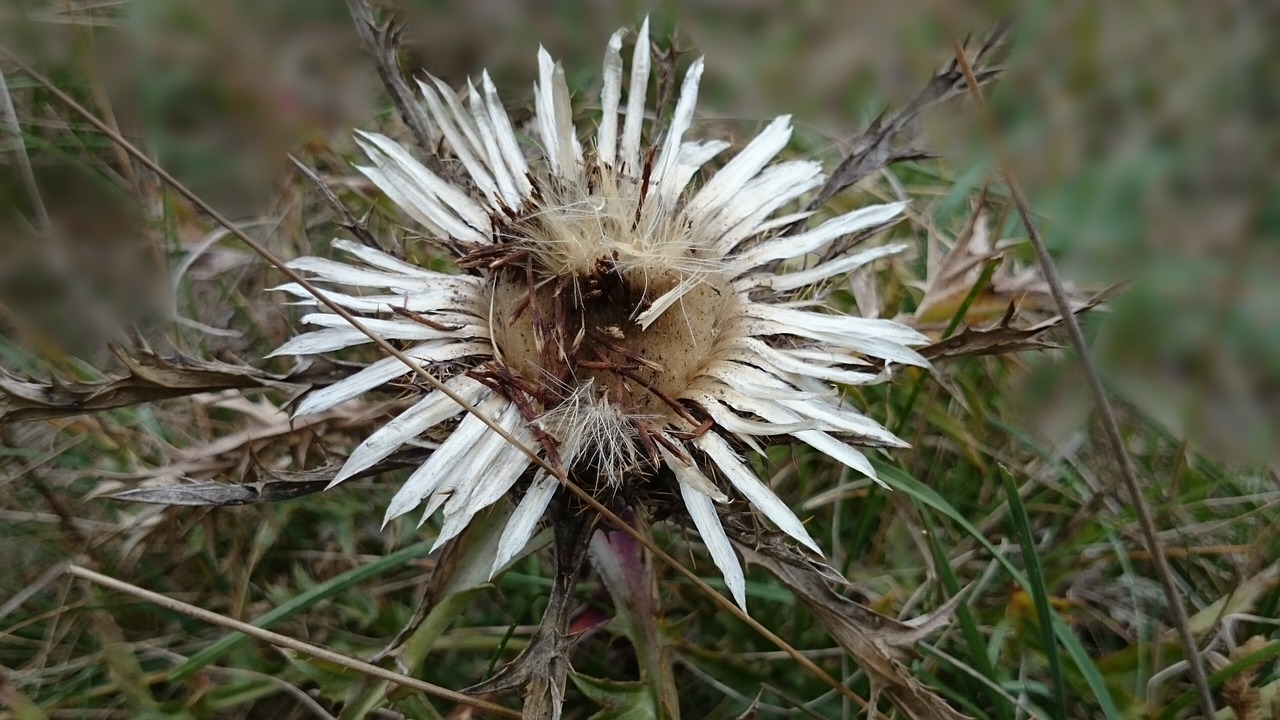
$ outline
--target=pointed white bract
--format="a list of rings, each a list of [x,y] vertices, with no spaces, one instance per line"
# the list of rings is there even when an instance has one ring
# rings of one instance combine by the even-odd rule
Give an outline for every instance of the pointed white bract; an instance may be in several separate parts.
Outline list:
[[[387,357],[374,363],[343,380],[309,394],[298,405],[295,415],[300,416],[323,411],[368,392],[412,371],[399,358]],[[423,366],[453,361],[470,356],[478,357],[492,355],[492,346],[486,343],[446,341],[446,340],[426,342],[405,352],[410,358],[423,361]]]
[[[686,211],[693,221],[703,221],[726,204],[775,157],[784,149],[791,137],[790,115],[785,115],[776,119],[731,160],[693,196]]]
[[[698,89],[704,66],[704,59],[698,58],[689,68],[683,81],[681,93],[663,143],[662,148],[651,174],[652,181],[660,188],[668,182],[669,176],[676,168],[684,134],[692,123],[696,106]]]
[[[462,111],[456,93],[441,81],[433,78],[434,85],[423,82],[418,83],[421,92],[447,141],[477,187],[491,203],[498,190],[493,177],[477,155],[483,153],[477,134]]]
[[[543,473],[536,476],[520,501],[504,529],[491,571],[491,577],[507,565],[526,545],[533,536],[535,530],[551,501],[558,486],[558,479]]]
[[[816,284],[829,278],[845,276],[876,260],[901,253],[908,248],[903,244],[892,244],[872,248],[837,259],[817,264],[810,269],[782,274],[763,274],[746,279],[748,284],[741,286],[766,288],[777,291],[789,291]]]
[[[482,83],[485,95],[486,110],[494,131],[500,155],[495,161],[501,160],[506,165],[521,198],[525,198],[532,188],[528,178],[528,167],[523,154],[515,137],[510,120],[497,95],[495,88],[486,70],[482,75]]]
[[[482,510],[510,494],[518,503],[498,543],[492,570],[499,573],[527,545],[552,502],[575,502],[555,493],[562,479],[535,465],[531,452],[598,497],[672,502],[678,489],[681,506],[739,606],[746,602],[744,573],[717,508],[743,499],[786,535],[815,553],[822,552],[799,518],[740,454],[789,438],[874,479],[874,467],[856,446],[901,447],[902,441],[840,398],[839,387],[883,382],[894,364],[928,365],[914,349],[928,339],[896,322],[843,315],[813,299],[858,269],[905,249],[896,244],[844,252],[850,239],[863,240],[903,218],[904,202],[869,206],[793,231],[817,212],[801,203],[826,180],[818,162],[780,159],[792,136],[791,116],[778,116],[714,172],[711,163],[730,146],[724,140],[695,138],[697,94],[705,66],[698,58],[686,70],[672,115],[646,136],[651,52],[647,19],[636,34],[627,72],[623,30],[607,40],[594,144],[576,128],[563,68],[540,48],[530,138],[518,137],[487,72],[457,89],[431,76],[418,84],[426,111],[443,139],[438,163],[424,162],[383,134],[356,133],[370,164],[359,169],[429,237],[452,253],[458,272],[442,272],[349,240],[334,241],[344,260],[300,257],[290,267],[324,286],[322,297],[297,282],[276,289],[310,310],[300,321],[316,328],[288,340],[274,354],[322,354],[368,343],[371,339],[325,307],[326,300],[359,315],[365,328],[402,344],[415,369],[387,357],[301,399],[297,414],[323,412],[388,385],[422,394],[353,449],[333,484],[367,473],[405,446],[435,448],[427,460],[411,472],[385,510],[384,523],[422,507],[422,520],[441,515],[437,546],[459,535]],[[418,372],[432,373],[457,397],[425,387]]]
[[[739,606],[745,609],[746,603],[744,573],[717,514],[712,499],[682,480],[677,482],[687,510],[714,563],[720,571],[732,596]]]
[[[821,554],[821,549],[809,535],[791,509],[759,479],[753,470],[742,461],[723,438],[713,433],[706,433],[694,442],[725,476],[732,485],[780,529],[817,553]]]
[[[416,438],[428,429],[459,413],[462,409],[454,400],[441,391],[435,391],[373,433],[356,448],[331,483],[331,487],[383,460],[406,443]],[[482,384],[465,376],[460,376],[445,385],[469,402],[474,402],[477,397],[487,390]]]
[[[492,442],[494,435],[478,416],[468,414],[426,462],[415,471],[401,487],[388,506],[384,518],[384,524],[416,508],[424,499],[438,496],[442,503],[452,489],[451,483],[457,482],[459,465],[466,461],[487,459],[501,451],[501,443]],[[509,404],[502,397],[491,394],[476,406],[478,412],[490,416],[506,409]]]
[[[647,16],[641,26],[635,44],[627,93],[627,106],[619,158],[620,170],[635,175],[639,174],[639,156],[642,126],[644,119],[651,59],[650,50],[649,21]]]
[[[626,30],[619,30],[611,37],[607,47],[602,75],[603,87],[600,94],[601,110],[601,119],[597,133],[596,157],[603,166],[613,167],[616,161],[618,146],[618,110],[621,97],[623,62],[621,55],[622,41]]]

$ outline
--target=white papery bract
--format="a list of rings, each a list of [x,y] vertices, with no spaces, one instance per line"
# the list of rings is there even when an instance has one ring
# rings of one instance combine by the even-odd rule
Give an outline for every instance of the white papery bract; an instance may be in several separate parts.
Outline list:
[[[645,137],[650,51],[647,20],[637,36],[624,98],[623,30],[608,41],[599,101],[603,113],[593,138],[583,138],[575,127],[563,70],[542,50],[535,92],[534,144],[519,142],[487,73],[462,96],[435,78],[419,84],[426,106],[466,184],[448,182],[386,136],[363,132],[357,137],[371,164],[357,168],[431,237],[452,251],[460,273],[440,273],[350,241],[334,241],[345,261],[306,257],[291,266],[342,291],[325,292],[385,339],[408,343],[407,354],[519,441],[563,467],[578,484],[613,503],[665,482],[666,498],[680,497],[737,603],[745,605],[745,580],[716,507],[742,497],[784,532],[815,552],[821,550],[789,508],[738,453],[787,435],[870,477],[875,470],[855,445],[901,446],[892,434],[842,401],[835,385],[879,382],[885,375],[867,367],[927,363],[909,347],[928,340],[896,322],[840,315],[814,301],[812,291],[902,247],[889,245],[814,261],[815,254],[852,235],[870,235],[901,219],[903,203],[875,205],[834,217],[797,234],[780,232],[812,214],[786,211],[825,180],[816,162],[776,160],[793,133],[788,115],[776,119],[712,175],[702,167],[729,147],[722,141],[689,139],[703,63],[695,60],[684,77],[675,109],[658,137]],[[426,503],[424,518],[443,512],[442,543],[464,529],[475,514],[516,488],[524,489],[500,542],[495,572],[524,548],[559,487],[555,478],[533,468],[529,457],[473,415],[467,413],[400,489],[385,512],[387,521]],[[464,410],[444,393],[434,390],[366,438],[352,453],[333,482],[360,474]],[[298,413],[321,412],[407,374],[402,362],[389,357],[303,399]],[[275,354],[321,354],[370,341],[336,314],[320,311],[302,318],[318,329],[294,337]],[[315,306],[311,293],[296,284],[279,289]]]

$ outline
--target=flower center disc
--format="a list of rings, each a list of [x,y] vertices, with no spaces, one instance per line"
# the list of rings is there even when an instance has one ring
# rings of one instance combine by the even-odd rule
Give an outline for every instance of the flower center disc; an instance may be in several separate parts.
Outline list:
[[[533,389],[545,413],[590,383],[600,400],[607,400],[622,415],[674,419],[676,399],[713,356],[725,310],[735,296],[725,280],[711,275],[690,281],[676,271],[632,270],[621,273],[609,258],[601,258],[590,273],[564,278],[538,278],[513,270],[500,274],[495,282],[492,318],[494,343],[506,365]],[[635,319],[655,301],[683,281],[690,286],[680,299],[643,330]]]

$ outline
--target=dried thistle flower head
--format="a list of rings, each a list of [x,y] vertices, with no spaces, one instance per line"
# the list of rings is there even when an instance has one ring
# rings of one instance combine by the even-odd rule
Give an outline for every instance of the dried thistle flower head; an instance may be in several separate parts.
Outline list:
[[[437,79],[420,85],[431,116],[472,183],[464,188],[447,182],[386,136],[361,132],[358,140],[373,164],[358,169],[453,253],[461,274],[440,273],[346,240],[333,243],[351,262],[301,257],[292,266],[318,280],[359,289],[362,294],[326,293],[387,339],[414,343],[406,353],[429,369],[453,368],[445,384],[602,499],[641,498],[657,483],[668,497],[677,491],[738,604],[745,605],[744,576],[715,506],[739,495],[801,544],[821,552],[794,513],[762,482],[736,449],[788,435],[873,478],[871,463],[852,445],[901,446],[898,438],[842,401],[835,387],[881,381],[868,362],[927,364],[910,346],[928,341],[915,331],[893,322],[837,314],[807,298],[812,289],[897,249],[876,248],[815,263],[804,260],[837,239],[884,229],[901,218],[903,203],[864,207],[793,235],[778,232],[810,214],[784,211],[825,180],[817,162],[774,161],[792,136],[789,115],[777,118],[703,184],[693,182],[701,167],[730,146],[721,140],[688,140],[703,61],[692,63],[662,137],[644,137],[651,54],[647,20],[636,39],[624,105],[623,30],[610,38],[603,67],[602,117],[593,140],[579,140],[562,69],[542,50],[535,89],[538,148],[521,147],[487,74],[462,97]],[[399,489],[386,512],[387,521],[426,503],[423,519],[443,508],[440,544],[461,532],[477,513],[520,485],[524,492],[500,542],[496,570],[524,547],[557,490],[558,481],[540,470],[523,484],[531,459],[469,414]],[[453,400],[436,390],[372,434],[352,452],[335,483],[368,468],[431,428],[463,412]],[[320,412],[405,374],[401,361],[389,357],[303,400],[298,413]],[[369,341],[335,314],[319,312],[302,319],[323,329],[296,336],[275,354],[321,354]],[[314,303],[306,289],[288,284],[280,289]]]

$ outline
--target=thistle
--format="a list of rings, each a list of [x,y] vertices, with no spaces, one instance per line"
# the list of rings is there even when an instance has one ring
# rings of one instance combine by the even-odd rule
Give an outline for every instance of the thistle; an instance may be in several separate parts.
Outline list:
[[[646,20],[635,42],[624,104],[623,30],[612,35],[605,53],[600,123],[590,140],[576,132],[563,70],[541,49],[535,95],[536,145],[521,144],[487,73],[462,96],[436,78],[419,84],[431,118],[470,182],[464,187],[448,182],[386,136],[361,132],[357,139],[372,164],[358,169],[451,254],[458,273],[438,272],[354,242],[335,240],[348,262],[304,256],[291,264],[317,281],[353,288],[359,293],[325,292],[384,338],[411,344],[406,353],[502,428],[603,501],[635,505],[656,494],[679,497],[737,603],[745,607],[745,577],[717,512],[717,504],[742,497],[782,531],[818,554],[822,551],[790,508],[763,483],[741,454],[787,435],[872,478],[875,470],[856,446],[903,446],[898,438],[842,400],[837,387],[882,382],[890,364],[927,364],[910,346],[928,342],[918,332],[891,321],[843,315],[821,304],[821,288],[899,247],[880,247],[813,261],[816,252],[843,238],[872,235],[901,219],[904,203],[869,206],[831,218],[803,232],[790,232],[814,213],[788,211],[826,179],[816,161],[775,161],[793,134],[789,116],[778,117],[712,175],[701,168],[730,147],[721,140],[689,140],[703,60],[696,60],[685,74],[675,108],[662,133],[644,132],[651,53]],[[425,505],[422,519],[444,512],[437,546],[461,533],[476,514],[509,493],[519,500],[501,538],[493,569],[500,569],[527,544],[560,482],[474,415],[467,413],[399,489],[386,511],[385,522]],[[433,390],[365,439],[349,456],[333,484],[350,479],[464,410],[445,393]],[[386,358],[302,400],[298,414],[320,412],[407,374],[399,359]],[[323,354],[369,341],[335,313],[317,312],[302,320],[321,329],[294,337],[274,354]],[[292,283],[279,289],[314,304],[309,291]]]

